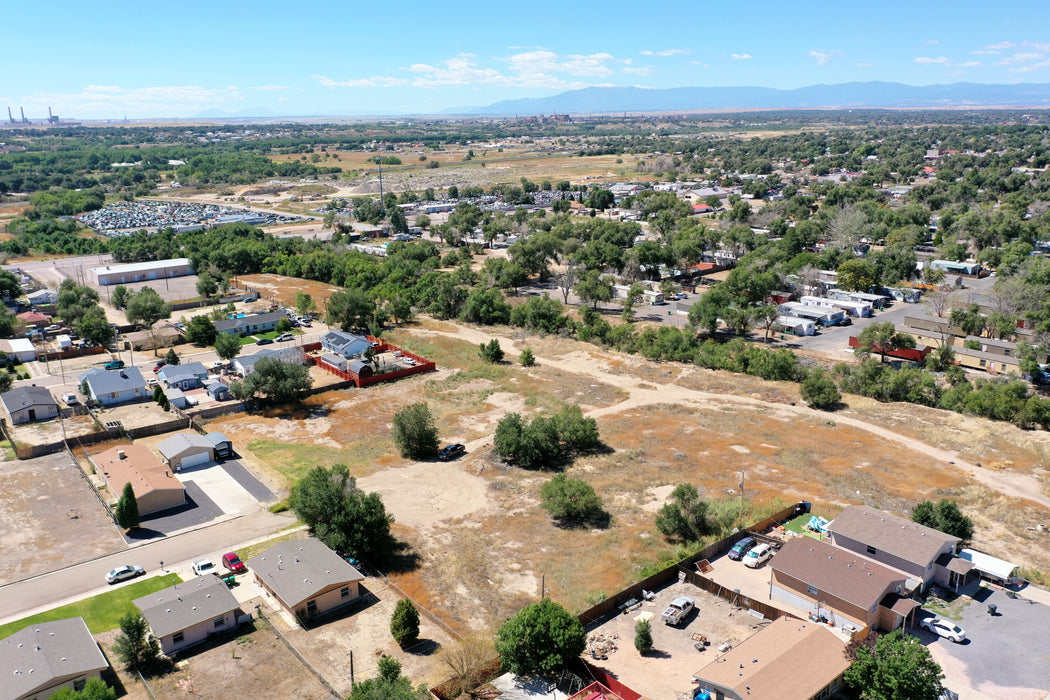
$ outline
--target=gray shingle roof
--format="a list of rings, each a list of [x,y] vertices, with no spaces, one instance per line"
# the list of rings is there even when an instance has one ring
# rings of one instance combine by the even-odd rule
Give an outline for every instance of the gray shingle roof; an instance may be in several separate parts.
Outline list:
[[[208,574],[132,601],[146,619],[154,635],[160,638],[191,627],[202,622],[213,619],[239,608],[239,604],[220,577]]]
[[[158,444],[157,449],[165,459],[170,459],[179,455],[188,449],[193,448],[203,448],[209,450],[213,449],[213,444],[203,436],[196,433],[178,433]]]
[[[176,381],[180,379],[193,377],[200,378],[207,375],[207,370],[201,362],[194,362],[183,365],[167,365],[157,372],[159,378],[169,382]]]
[[[365,352],[371,346],[371,342],[365,337],[338,330],[331,330],[322,337],[322,345],[329,348],[342,355],[353,355]]]
[[[2,400],[9,413],[13,413],[35,405],[57,406],[57,403],[47,388],[35,386],[22,386],[0,395],[0,400]]]
[[[0,641],[0,699],[7,700],[28,695],[37,689],[49,686],[58,679],[78,676],[84,673],[103,670],[108,664],[82,617],[76,617],[32,625]]]
[[[868,609],[878,601],[891,583],[896,581],[905,582],[905,576],[879,564],[869,561],[854,553],[808,537],[790,539],[773,558],[770,564],[771,568],[815,587],[822,592],[849,602],[863,609]]]
[[[138,368],[134,367],[127,367],[120,370],[106,370],[98,368],[93,368],[78,376],[78,382],[87,381],[95,395],[111,394],[138,388],[145,388],[145,382]]]
[[[960,539],[889,513],[862,506],[848,506],[829,526],[829,532],[838,534],[923,567],[934,561],[946,543],[952,543],[953,547],[959,543]]]
[[[297,363],[302,364],[302,350],[297,347],[287,347],[275,350],[271,349],[263,349],[253,354],[235,358],[234,362],[238,364],[242,367],[252,367],[260,360],[266,357],[273,357],[283,362]]]
[[[281,542],[268,550],[252,558],[246,563],[286,605],[292,608],[331,586],[363,580],[363,575],[329,548],[317,539],[309,538]]]

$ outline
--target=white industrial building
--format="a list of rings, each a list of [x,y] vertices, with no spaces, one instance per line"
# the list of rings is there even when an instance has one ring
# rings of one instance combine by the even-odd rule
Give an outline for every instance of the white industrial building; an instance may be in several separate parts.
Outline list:
[[[103,286],[147,281],[152,280],[185,276],[195,274],[190,260],[186,258],[174,259],[144,262],[91,268],[90,272],[96,277],[98,284]]]

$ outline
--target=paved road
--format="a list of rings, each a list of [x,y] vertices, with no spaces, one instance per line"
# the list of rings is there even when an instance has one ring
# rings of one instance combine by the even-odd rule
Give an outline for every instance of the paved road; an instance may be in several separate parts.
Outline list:
[[[159,575],[159,561],[165,561],[165,568],[170,569],[202,556],[211,556],[215,562],[225,552],[236,548],[246,542],[275,532],[292,524],[295,517],[260,510],[252,514],[181,534],[157,540],[149,540],[128,550],[53,572],[0,587],[0,624],[31,614],[108,590],[104,580],[105,573],[121,564],[138,564],[145,567],[148,575]]]

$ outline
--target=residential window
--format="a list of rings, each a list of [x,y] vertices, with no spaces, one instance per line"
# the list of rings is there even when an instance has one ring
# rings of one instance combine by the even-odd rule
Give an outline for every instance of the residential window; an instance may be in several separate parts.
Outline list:
[[[184,633],[180,631],[173,635],[172,640],[174,644],[181,644],[184,640]]]
[[[73,691],[78,692],[83,691],[86,685],[86,679],[80,678],[73,681]]]
[[[812,585],[807,585],[807,591],[810,595],[815,596],[818,594],[818,588]]]
[[[346,598],[350,596],[349,587],[347,586],[341,588],[340,595],[341,593],[341,598]]]
[[[309,615],[315,615],[317,612],[317,607],[316,600],[311,600],[307,602],[306,608]]]
[[[222,628],[225,624],[225,617],[221,616],[214,620],[214,628]]]
[[[866,547],[867,554],[874,555],[878,552],[877,551],[874,547],[870,545]]]
[[[985,367],[987,362],[985,359],[981,359],[979,363],[980,368],[981,367]]]

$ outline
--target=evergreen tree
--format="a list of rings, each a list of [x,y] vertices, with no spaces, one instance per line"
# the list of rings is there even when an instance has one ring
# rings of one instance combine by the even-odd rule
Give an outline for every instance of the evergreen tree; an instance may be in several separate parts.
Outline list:
[[[118,526],[123,528],[129,530],[139,527],[140,521],[139,511],[132,483],[128,482],[123,489],[122,495],[114,510],[114,516]]]

